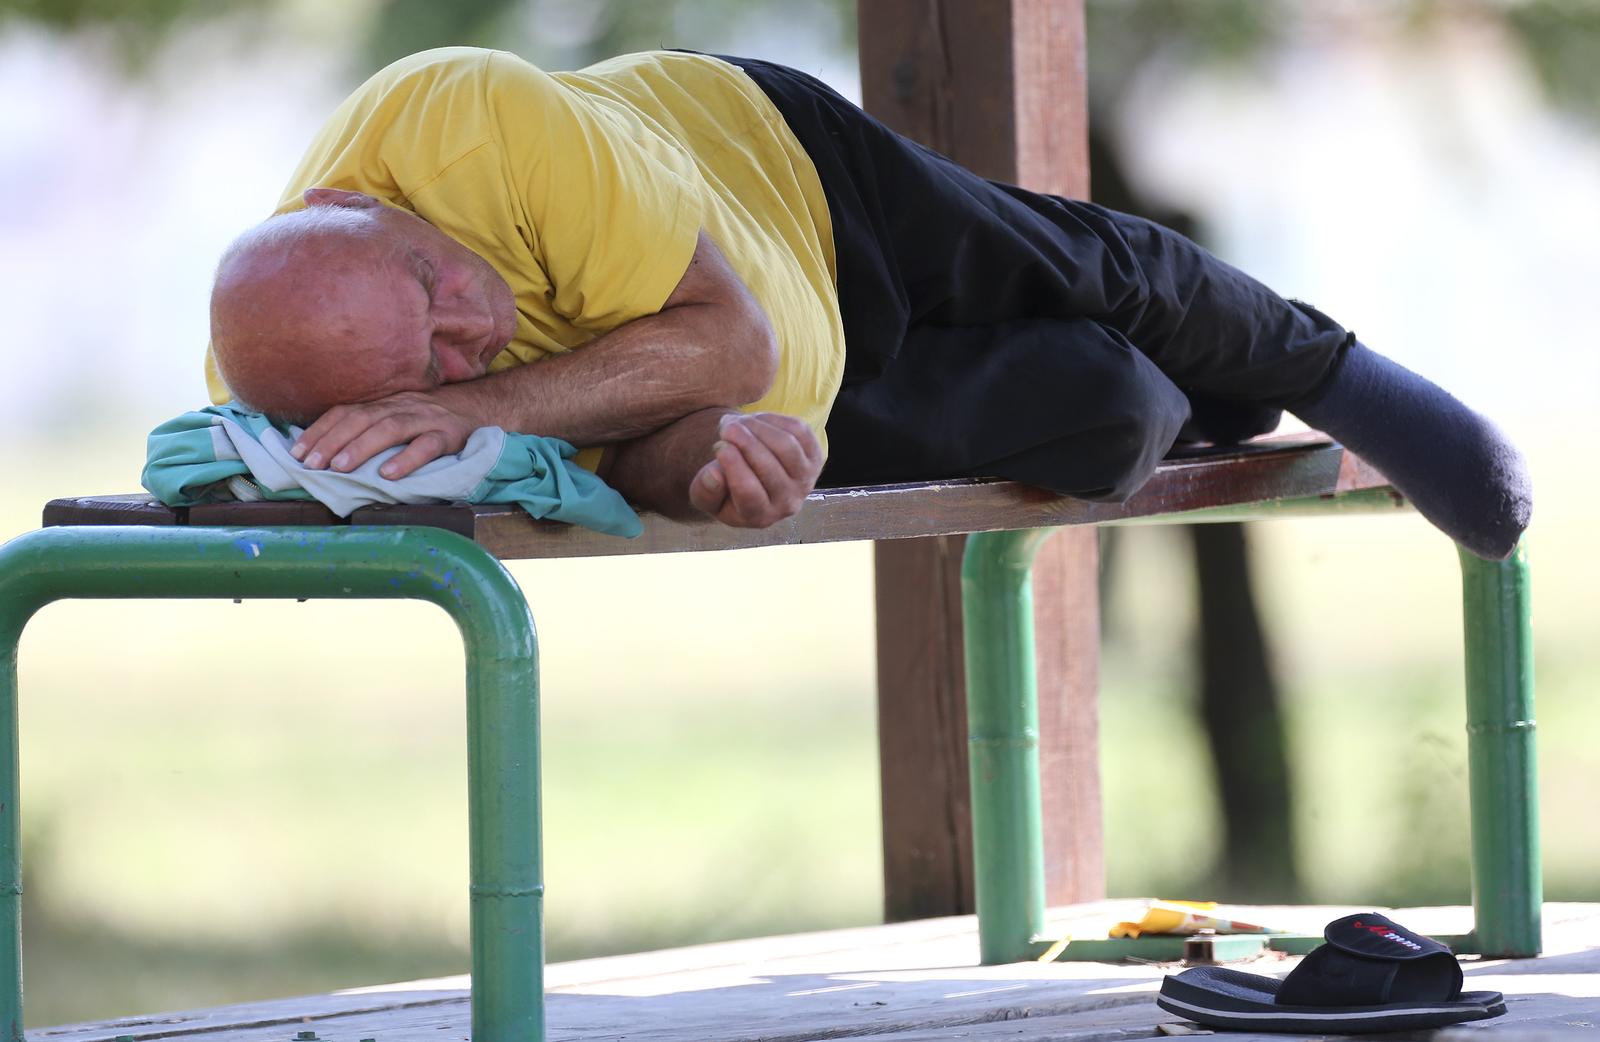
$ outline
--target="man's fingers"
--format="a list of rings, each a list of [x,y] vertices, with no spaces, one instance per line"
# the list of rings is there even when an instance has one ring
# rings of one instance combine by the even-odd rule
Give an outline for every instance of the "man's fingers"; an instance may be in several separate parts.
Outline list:
[[[471,432],[471,420],[419,395],[404,393],[370,403],[334,408],[308,428],[291,451],[308,468],[330,467],[340,473],[355,470],[386,449],[426,440],[399,456],[395,473],[385,472],[384,477],[402,477],[438,456],[461,451]]]
[[[816,468],[807,457],[805,449],[798,438],[785,427],[771,422],[766,415],[758,414],[744,418],[739,426],[748,431],[776,458],[791,481],[808,485],[815,475]]]
[[[325,411],[303,430],[291,449],[291,454],[302,460],[311,447],[331,430],[342,414],[349,410],[344,406],[335,406]]]
[[[718,461],[714,460],[703,466],[691,482],[689,492],[690,501],[692,506],[704,513],[715,516],[722,510],[727,501],[727,487],[721,465]]]
[[[822,457],[820,442],[810,425],[796,417],[780,413],[765,412],[753,414],[750,418],[781,429],[794,438],[804,454],[806,460],[812,467],[820,468]]]
[[[331,468],[340,471],[354,470],[385,449],[426,438],[442,447],[444,440],[443,433],[408,416],[391,414],[377,418],[336,451],[328,462]],[[442,453],[436,449],[430,459]]]
[[[398,480],[407,476],[420,467],[446,454],[447,450],[443,436],[435,432],[426,432],[414,439],[400,452],[380,466],[379,472],[382,477],[392,480]]]
[[[770,498],[777,499],[793,484],[799,475],[789,470],[789,465],[798,462],[803,470],[803,459],[798,446],[788,433],[746,417],[742,421],[725,424],[721,431],[722,438],[738,447],[750,467],[760,480]],[[787,454],[792,457],[788,463],[779,455],[787,448],[781,444],[781,440],[788,440]]]
[[[313,469],[323,467],[331,455],[331,451],[319,451],[318,446],[330,436],[351,411],[348,407],[337,406],[325,412],[303,431],[291,449],[291,455]]]
[[[716,451],[716,457],[721,466],[728,490],[729,505],[738,515],[738,523],[760,526],[762,517],[769,513],[771,505],[766,489],[751,467],[739,447],[727,442],[721,442]]]
[[[352,469],[347,456],[341,463],[340,456],[346,453],[351,443],[373,426],[374,418],[368,410],[361,407],[336,407],[325,414],[305,432],[298,444],[306,448],[300,460],[307,468],[318,469],[332,466],[336,469]],[[368,457],[375,452],[398,443],[406,439],[399,439],[366,453]],[[365,456],[352,465],[364,462]]]

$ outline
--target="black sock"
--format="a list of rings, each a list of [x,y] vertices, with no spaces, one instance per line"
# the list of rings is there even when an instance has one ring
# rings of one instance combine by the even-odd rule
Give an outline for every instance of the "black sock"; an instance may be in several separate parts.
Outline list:
[[[1522,455],[1494,425],[1431,382],[1356,343],[1349,348],[1328,385],[1313,402],[1290,408],[1299,418],[1329,434],[1379,469],[1425,518],[1475,554],[1494,560],[1510,556],[1531,515],[1531,481]]]

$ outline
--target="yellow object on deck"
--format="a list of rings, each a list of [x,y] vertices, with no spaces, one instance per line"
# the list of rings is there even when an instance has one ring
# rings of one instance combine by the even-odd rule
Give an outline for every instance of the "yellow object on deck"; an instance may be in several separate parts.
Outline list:
[[[1208,929],[1220,934],[1260,934],[1285,932],[1279,929],[1250,923],[1227,917],[1232,913],[1215,902],[1153,900],[1138,922],[1119,922],[1108,931],[1111,938],[1137,938],[1144,934],[1190,935]]]

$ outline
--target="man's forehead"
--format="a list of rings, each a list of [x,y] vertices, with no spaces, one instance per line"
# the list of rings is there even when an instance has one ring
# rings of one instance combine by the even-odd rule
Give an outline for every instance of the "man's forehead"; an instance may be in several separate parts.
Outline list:
[[[405,389],[420,389],[430,363],[427,329],[427,301],[425,292],[401,257],[391,253],[387,263],[352,265],[332,274],[318,287],[318,304],[302,314],[301,335],[315,342],[325,371],[323,379],[341,402],[366,401]]]

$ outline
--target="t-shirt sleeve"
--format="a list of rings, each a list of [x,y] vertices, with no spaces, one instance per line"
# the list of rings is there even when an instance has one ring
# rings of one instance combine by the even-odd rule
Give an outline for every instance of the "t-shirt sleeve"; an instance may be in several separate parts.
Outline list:
[[[575,326],[598,334],[660,310],[687,270],[702,224],[701,180],[693,160],[624,106],[571,89],[549,75],[509,55],[495,54],[487,69],[486,87],[511,178],[524,209],[523,231],[549,282],[552,309]]]

